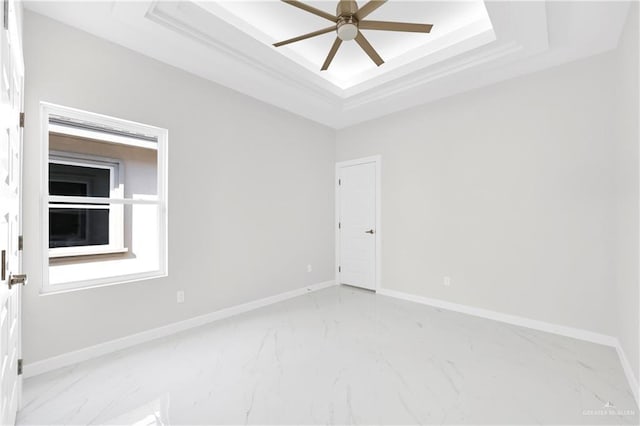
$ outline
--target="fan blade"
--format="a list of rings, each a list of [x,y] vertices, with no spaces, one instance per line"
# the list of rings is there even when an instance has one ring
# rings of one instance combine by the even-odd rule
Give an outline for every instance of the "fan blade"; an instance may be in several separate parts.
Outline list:
[[[325,61],[321,69],[321,71],[323,71],[327,70],[329,66],[336,54],[342,42],[342,40],[338,37],[336,37],[336,39],[333,44]]]
[[[358,10],[354,15],[358,21],[362,20],[371,13],[383,5],[387,0],[371,0]]]
[[[283,2],[316,15],[322,17],[335,23],[337,21],[337,17],[328,13],[296,0],[282,0]]]
[[[273,44],[273,46],[278,47],[288,44],[303,40],[334,31],[336,30],[335,26],[330,27],[326,28],[316,31],[303,35]]]
[[[355,40],[365,52],[376,64],[378,66],[383,65],[384,61],[378,54],[375,50],[367,40],[360,31],[358,34],[355,39]]]
[[[401,22],[372,21],[363,21],[359,22],[359,29],[373,30],[392,31],[415,32],[425,33],[429,33],[434,25],[428,24],[403,23]]]

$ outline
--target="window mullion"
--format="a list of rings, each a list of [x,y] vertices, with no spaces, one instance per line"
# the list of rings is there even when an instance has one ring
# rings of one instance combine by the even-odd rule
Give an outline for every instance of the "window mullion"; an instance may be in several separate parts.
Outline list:
[[[157,199],[143,199],[121,198],[93,197],[60,196],[50,196],[48,198],[49,203],[65,203],[88,204],[111,204],[140,205],[160,205],[161,201]]]
[[[110,209],[110,204],[73,204],[71,203],[67,204],[53,203],[49,203],[49,209]]]

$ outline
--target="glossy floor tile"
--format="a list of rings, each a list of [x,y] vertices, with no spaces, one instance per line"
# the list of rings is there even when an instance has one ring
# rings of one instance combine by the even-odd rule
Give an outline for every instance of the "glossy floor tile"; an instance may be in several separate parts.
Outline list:
[[[87,362],[25,380],[24,407],[18,418],[18,424],[454,424],[638,424],[638,412],[614,349],[603,346],[438,309],[342,286],[329,288]]]

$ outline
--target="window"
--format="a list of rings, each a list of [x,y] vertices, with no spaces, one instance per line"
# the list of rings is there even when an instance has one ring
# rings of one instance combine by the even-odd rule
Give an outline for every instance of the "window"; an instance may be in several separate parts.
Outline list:
[[[49,201],[49,257],[54,258],[115,253],[123,253],[127,251],[124,245],[124,237],[123,204],[95,204],[80,201],[76,203]],[[123,198],[124,180],[119,178],[125,174],[122,160],[64,152],[50,151],[49,160],[49,197],[90,197]]]
[[[46,258],[42,292],[47,293],[122,283],[167,275],[167,257],[166,156],[167,130],[159,128],[42,102],[42,132],[43,162],[46,166],[42,178],[43,208],[42,250]]]

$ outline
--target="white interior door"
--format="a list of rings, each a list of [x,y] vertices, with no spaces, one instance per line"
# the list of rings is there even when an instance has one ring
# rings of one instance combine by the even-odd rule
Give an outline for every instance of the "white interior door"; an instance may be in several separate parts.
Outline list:
[[[346,284],[372,290],[376,290],[376,256],[378,239],[376,234],[377,214],[377,168],[380,164],[375,160],[370,161],[339,163],[337,169],[339,182],[338,189],[338,258],[339,269],[338,276],[340,284]]]
[[[14,1],[5,0],[3,10],[2,33],[0,37],[0,201],[0,374],[0,421],[1,425],[14,424],[21,394],[21,377],[19,373],[21,353],[21,325],[20,321],[21,293],[21,286],[27,278],[21,274],[21,249],[20,244],[21,222],[21,199],[22,135],[20,113],[22,109],[23,65]]]

